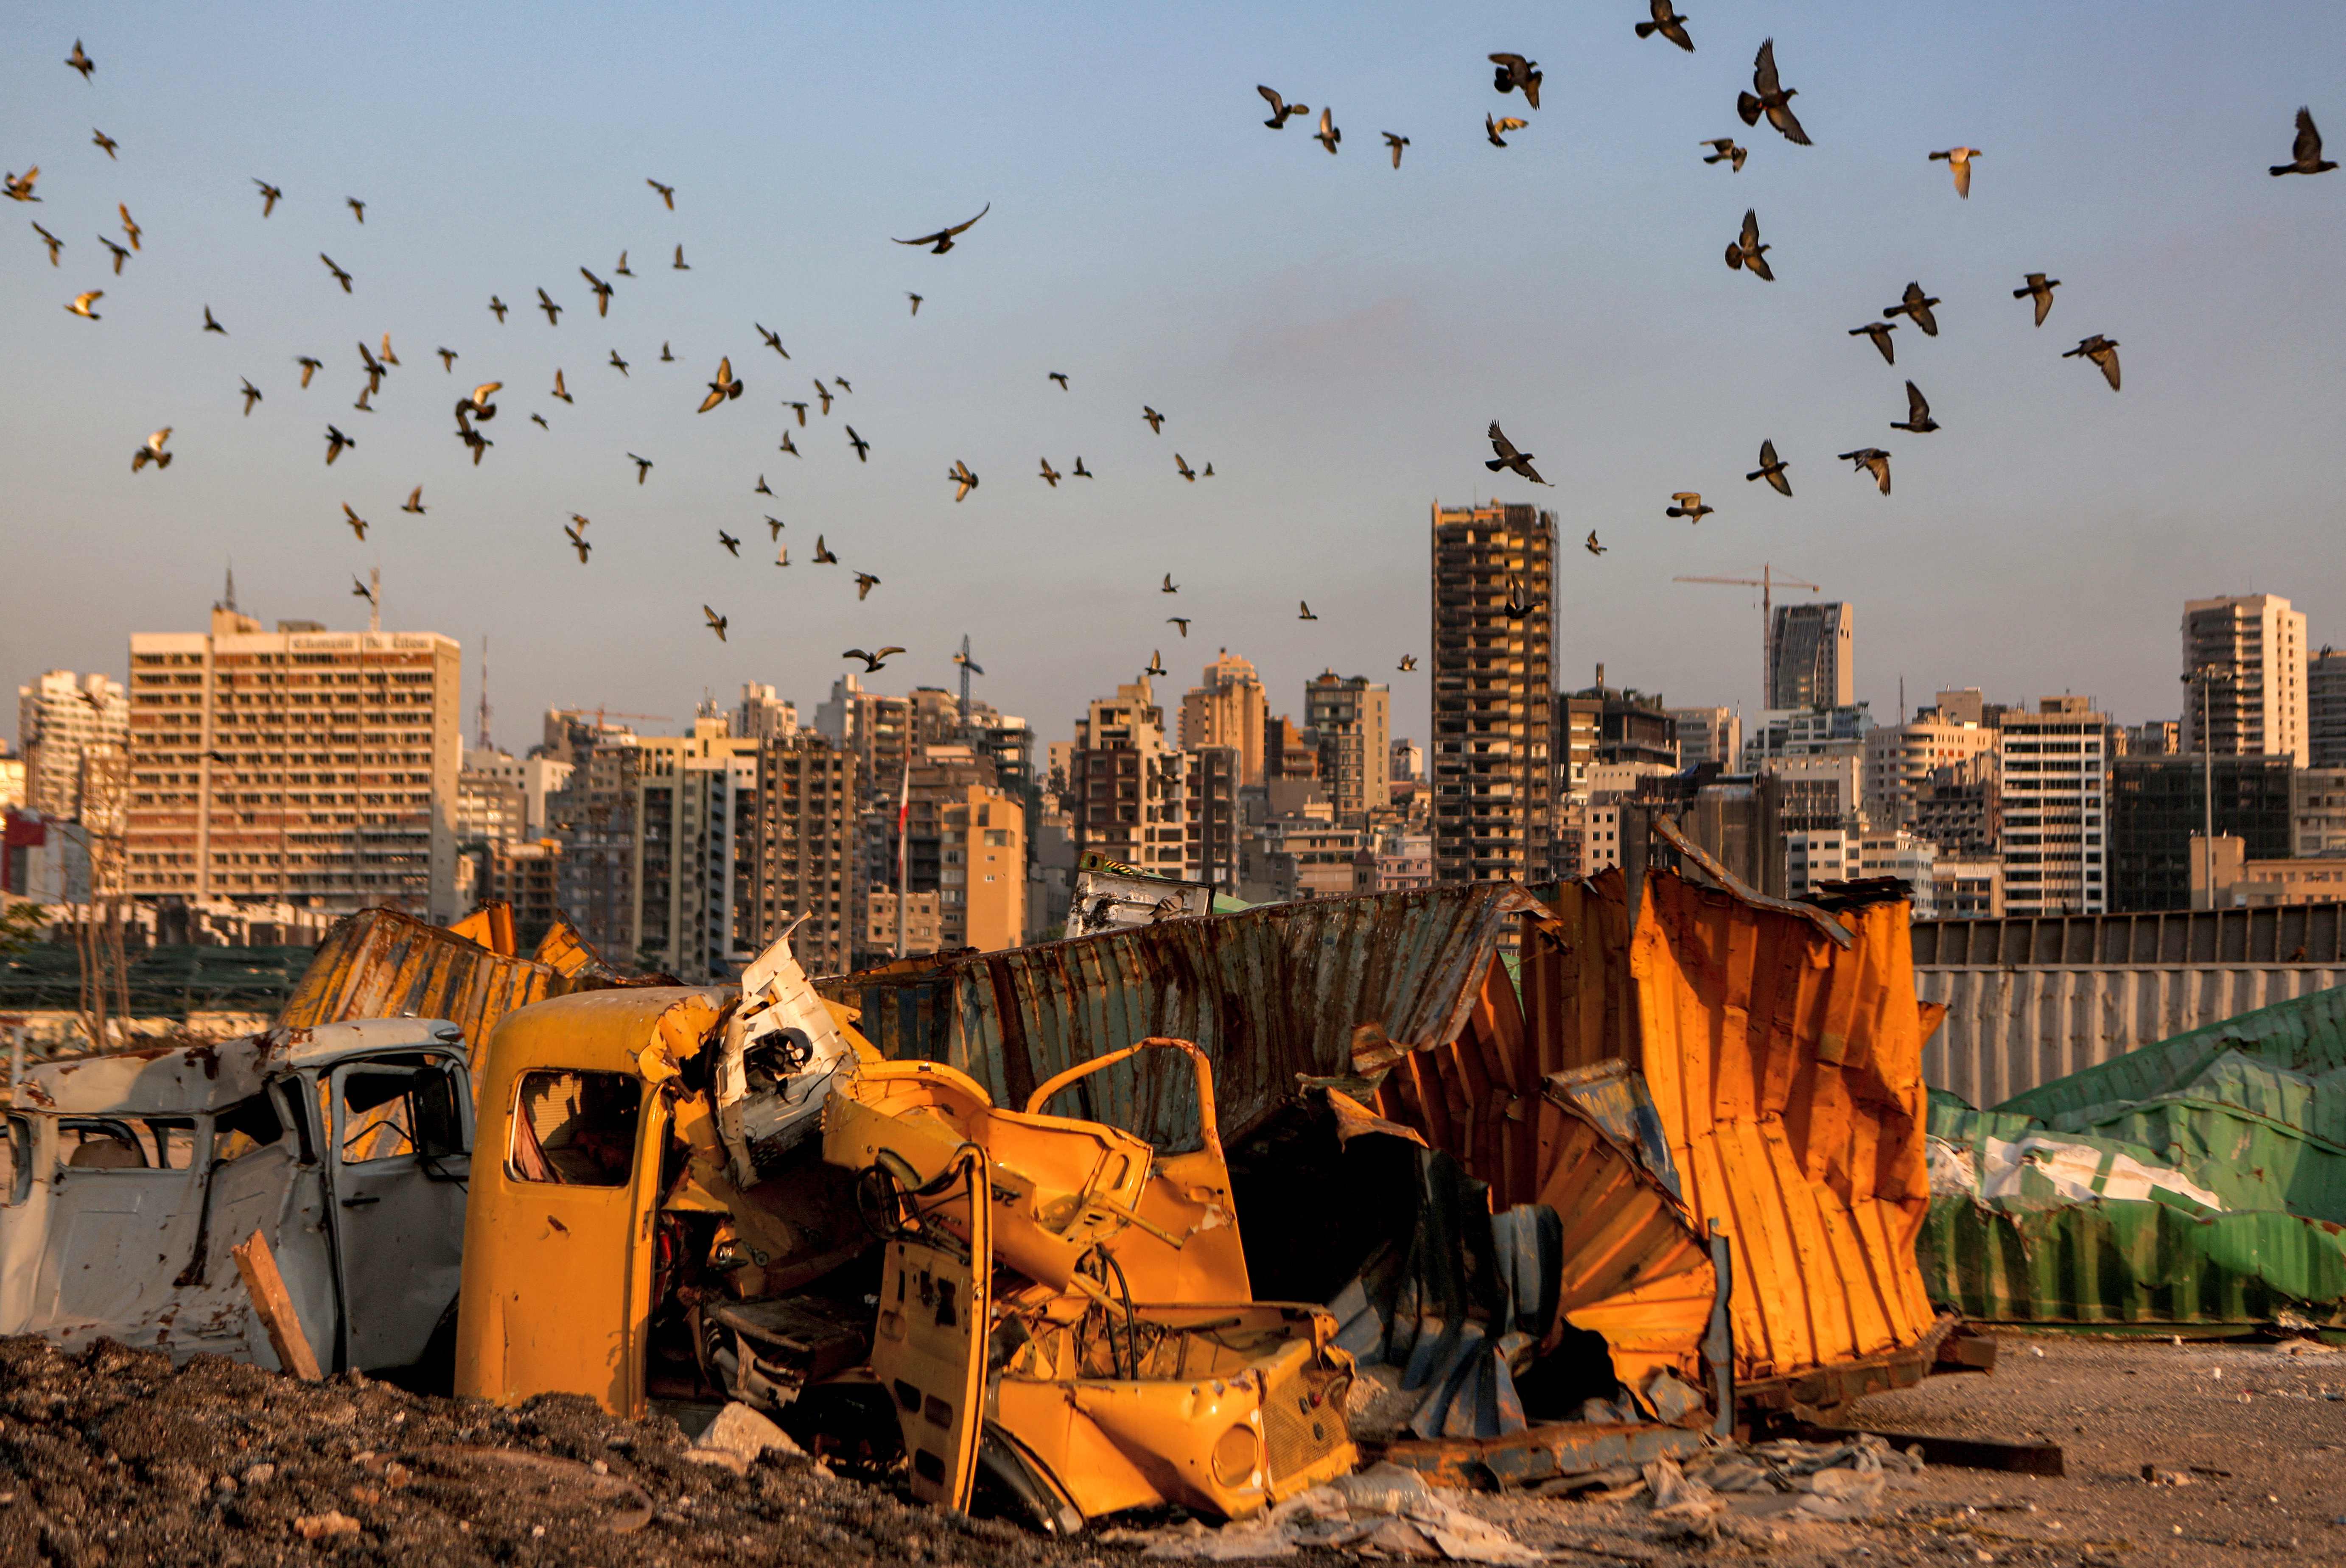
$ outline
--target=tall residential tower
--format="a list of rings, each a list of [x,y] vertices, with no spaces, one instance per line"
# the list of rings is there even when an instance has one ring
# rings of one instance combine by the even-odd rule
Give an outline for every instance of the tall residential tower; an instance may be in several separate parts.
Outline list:
[[[1554,694],[1553,660],[1555,514],[1532,505],[1493,503],[1459,507],[1433,506],[1431,521],[1433,837],[1434,876],[1440,883],[1535,879],[1547,875],[1554,807],[1550,752]]]

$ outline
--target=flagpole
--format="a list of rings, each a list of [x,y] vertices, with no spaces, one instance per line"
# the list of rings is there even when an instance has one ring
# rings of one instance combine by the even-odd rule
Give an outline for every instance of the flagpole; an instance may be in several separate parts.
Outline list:
[[[907,909],[906,871],[908,854],[906,835],[909,804],[909,762],[900,781],[900,799],[896,822],[897,847],[894,955],[898,960],[906,956],[907,940]]]

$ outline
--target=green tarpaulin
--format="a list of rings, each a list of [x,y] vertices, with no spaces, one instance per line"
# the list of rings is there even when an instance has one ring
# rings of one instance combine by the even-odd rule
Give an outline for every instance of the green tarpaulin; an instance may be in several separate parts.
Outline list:
[[[2030,1091],[1988,1112],[1934,1093],[1931,1111],[1933,1203],[1917,1250],[1934,1300],[1980,1320],[2075,1325],[2196,1326],[2283,1323],[2346,1327],[2346,989],[2306,996],[2168,1040]]]

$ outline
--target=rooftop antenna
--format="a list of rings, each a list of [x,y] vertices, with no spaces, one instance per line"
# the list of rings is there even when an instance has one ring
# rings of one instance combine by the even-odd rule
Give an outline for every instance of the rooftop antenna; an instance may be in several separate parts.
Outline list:
[[[477,711],[477,748],[484,751],[493,749],[491,725],[492,709],[488,691],[488,662],[489,636],[484,633],[479,697]]]
[[[238,609],[234,585],[232,558],[227,566],[224,596],[218,606],[234,614]]]

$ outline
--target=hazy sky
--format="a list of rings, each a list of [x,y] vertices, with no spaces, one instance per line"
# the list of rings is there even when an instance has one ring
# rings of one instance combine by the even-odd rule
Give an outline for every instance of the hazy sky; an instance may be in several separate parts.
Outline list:
[[[40,166],[39,202],[0,211],[0,684],[56,666],[122,672],[132,630],[198,630],[230,560],[248,613],[363,626],[352,576],[382,566],[386,625],[463,638],[468,708],[486,633],[500,741],[525,747],[549,702],[688,717],[696,697],[770,681],[811,716],[850,646],[909,647],[874,683],[951,685],[959,636],[974,637],[985,697],[1051,738],[1161,647],[1174,696],[1222,644],[1256,660],[1282,709],[1323,667],[1393,681],[1395,731],[1423,738],[1427,676],[1392,668],[1428,643],[1427,504],[1493,494],[1554,506],[1563,539],[1557,664],[1694,702],[1759,703],[1757,594],[1669,581],[1775,566],[1855,603],[1859,690],[1882,718],[1942,685],[2094,693],[2126,720],[2176,712],[2180,602],[2206,593],[2278,591],[2310,613],[2313,641],[2346,640],[2340,551],[2346,174],[2270,179],[2306,102],[2346,155],[2346,5],[1688,1],[1698,54],[1632,36],[1639,0],[1483,5],[12,6],[0,14],[0,168]],[[1815,147],[1740,126],[1733,100],[1768,33]],[[1895,369],[1846,334],[1912,280],[1943,298],[1937,340],[1901,327]],[[1257,82],[1336,111],[1342,153],[1263,126]],[[478,469],[451,433],[454,399],[481,379],[507,382]],[[1556,487],[1484,473],[1484,425],[1497,416]],[[1773,285],[1721,264],[1747,205],[1772,243]],[[1544,108],[1492,91],[1488,51],[1539,60]],[[403,364],[362,413],[356,344],[389,331]],[[2121,341],[2126,391],[2058,352],[2095,331]],[[992,213],[944,258],[891,244],[991,204]],[[837,373],[855,390],[803,431],[779,404]],[[122,201],[145,245],[117,279],[97,239]],[[1968,203],[1925,153],[1962,141],[1984,148]],[[1742,481],[1766,435],[1791,463],[1794,500]],[[1832,454],[1872,443],[1894,453],[1890,499]],[[2065,280],[2043,330],[2009,291],[2037,269]],[[704,417],[693,410],[723,353],[748,392]],[[634,270],[600,321],[578,267],[608,278],[623,247]],[[1912,374],[1945,429],[1892,433]],[[1701,164],[1699,138],[1734,134],[1752,149],[1741,173]],[[130,453],[167,423],[176,464],[132,475]],[[1696,529],[1661,515],[1682,488],[1719,508]],[[1531,118],[1503,152],[1482,137],[1486,111]],[[593,564],[576,564],[561,524],[592,516]],[[91,85],[60,64],[77,35],[99,65]],[[958,458],[984,481],[961,505],[944,475]],[[775,568],[765,513],[785,519],[792,565]],[[567,308],[557,329],[530,307],[541,285]],[[330,421],[360,444],[324,467]],[[346,501],[374,524],[362,545],[340,522]],[[723,646],[701,626],[704,601],[731,618]],[[95,324],[59,306],[103,287]],[[346,297],[317,259],[323,249],[357,278]],[[1081,454],[1098,478],[1043,485]],[[31,221],[67,242],[53,270]],[[287,193],[265,221],[254,176]],[[1413,138],[1396,173],[1378,132]],[[810,564],[820,531],[843,565]],[[292,360],[327,362],[305,392]]]

